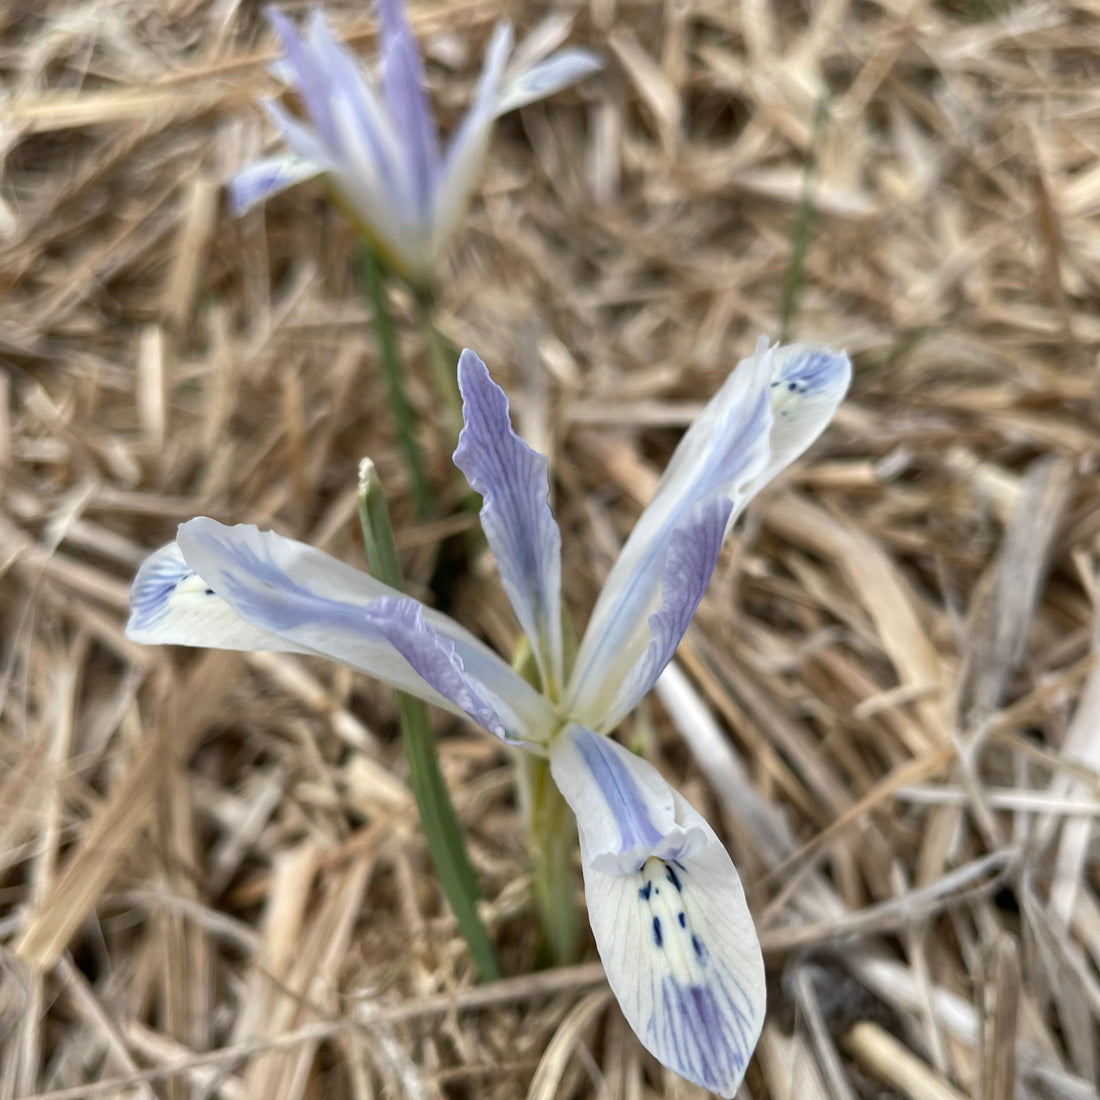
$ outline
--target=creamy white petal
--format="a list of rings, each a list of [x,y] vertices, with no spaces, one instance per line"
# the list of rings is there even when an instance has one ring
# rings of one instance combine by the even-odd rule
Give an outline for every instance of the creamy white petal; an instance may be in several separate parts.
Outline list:
[[[454,234],[466,211],[490,140],[503,69],[512,47],[512,30],[509,23],[500,23],[496,27],[486,53],[474,100],[449,142],[440,183],[435,196],[435,212],[431,246],[434,254],[438,254]]]
[[[471,698],[492,709],[511,738],[540,741],[552,730],[556,721],[547,703],[496,654],[445,615],[420,607],[423,623],[406,621],[404,606],[415,601],[313,547],[249,526],[229,527],[201,517],[181,526],[177,541],[187,565],[247,623],[297,649],[325,655],[452,711],[472,712],[465,704]],[[409,634],[427,634],[446,639],[448,648],[436,649],[431,659],[417,669],[393,641]],[[463,682],[466,695],[451,697],[454,677]],[[427,681],[447,665],[450,669],[447,681]]]
[[[601,729],[611,729],[642,697],[671,658],[704,593],[724,537],[746,504],[765,484],[800,455],[827,426],[849,385],[851,367],[846,355],[809,344],[770,348],[762,338],[752,359],[743,361],[685,434],[648,507],[644,511],[606,582],[580,647],[568,696],[573,717]]]
[[[644,1045],[663,1063],[685,1077],[727,1098],[735,1095],[762,1027],[765,1008],[765,977],[760,946],[737,873],[726,850],[705,820],[647,762],[590,730],[571,725],[551,746],[551,772],[577,817],[589,918],[610,985],[626,1018]]]
[[[513,76],[504,86],[494,107],[496,117],[544,98],[602,69],[604,61],[595,54],[584,49],[570,48],[558,52]]]
[[[144,560],[135,577],[130,594],[131,611],[126,630],[128,639],[143,644],[169,644],[248,651],[266,650],[305,653],[315,652],[246,622],[188,566],[177,544],[173,542],[162,547]]]
[[[712,501],[728,500],[732,506],[726,518],[729,525],[746,502],[749,490],[767,464],[772,416],[768,387],[772,353],[764,341],[751,358],[742,361],[684,435],[656,489],[653,499],[642,513],[604,585],[580,645],[567,695],[569,713],[578,721],[605,730],[613,705],[633,667],[644,658],[651,639],[648,620],[660,607],[667,556],[679,529],[696,521],[698,508]]]

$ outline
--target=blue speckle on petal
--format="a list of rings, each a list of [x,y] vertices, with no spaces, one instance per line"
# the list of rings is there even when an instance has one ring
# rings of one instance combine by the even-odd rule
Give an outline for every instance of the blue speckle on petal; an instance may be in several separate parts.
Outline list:
[[[662,947],[663,940],[660,920],[659,917],[653,916],[653,932],[655,943],[658,948]]]

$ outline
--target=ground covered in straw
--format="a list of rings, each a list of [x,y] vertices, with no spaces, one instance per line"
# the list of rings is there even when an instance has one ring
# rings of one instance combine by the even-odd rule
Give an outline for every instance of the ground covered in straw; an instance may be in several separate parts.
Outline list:
[[[1100,291],[1100,12],[1085,1],[592,0],[510,6],[522,34],[589,45],[608,59],[604,75],[500,123],[480,195],[441,283],[441,325],[456,343],[475,346],[508,389],[526,437],[552,455],[569,601],[580,621],[685,423],[762,331],[847,346],[856,365],[853,393],[821,443],[748,511],[677,659],[680,673],[629,725],[653,761],[723,830],[746,881],[770,968],[770,1015],[743,1094],[762,1099],[1093,1097],[1100,1013],[1100,788],[1098,295]],[[575,967],[531,973],[538,947],[510,756],[490,739],[437,715],[443,759],[486,897],[484,913],[509,977],[481,986],[431,876],[405,782],[391,693],[340,669],[291,656],[149,651],[123,639],[128,582],[140,558],[195,513],[274,527],[362,564],[354,506],[356,460],[372,455],[388,489],[410,582],[506,652],[518,633],[486,555],[465,553],[470,516],[455,482],[410,302],[395,299],[437,502],[431,522],[415,522],[344,223],[309,184],[234,223],[221,183],[272,139],[252,99],[270,90],[271,38],[256,6],[231,0],[16,0],[0,11],[0,926],[0,1097],[450,1098],[700,1097],[643,1052],[617,1012],[590,943]],[[457,117],[499,4],[461,0],[413,7],[443,118]],[[369,51],[374,33],[362,3],[328,8],[342,34]]]

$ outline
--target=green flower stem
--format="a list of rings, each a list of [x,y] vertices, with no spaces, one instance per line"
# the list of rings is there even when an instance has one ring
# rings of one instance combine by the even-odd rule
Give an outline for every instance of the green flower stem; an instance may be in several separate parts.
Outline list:
[[[415,416],[405,389],[404,370],[399,355],[393,321],[388,304],[385,269],[371,248],[363,245],[359,252],[359,265],[360,277],[373,311],[375,336],[379,355],[386,378],[393,421],[404,453],[419,517],[423,519],[431,514],[433,501],[422,454],[416,435]]]
[[[440,402],[440,414],[450,439],[456,441],[463,424],[461,396],[458,389],[456,368],[458,357],[457,351],[436,325],[434,298],[430,292],[421,290],[415,294],[417,315],[427,350],[431,372]]]
[[[544,940],[543,951],[546,962],[559,966],[571,964],[576,958],[579,928],[575,873],[576,830],[574,816],[551,776],[549,760],[524,751],[520,756],[521,791],[528,837],[533,863],[534,893]]]
[[[494,949],[476,909],[480,893],[475,873],[466,850],[461,829],[443,777],[426,706],[423,701],[398,690],[397,695],[399,719],[410,782],[435,871],[483,981],[498,980],[500,972]],[[404,586],[385,497],[375,467],[368,458],[360,464],[358,495],[359,514],[370,570],[376,578],[400,591]]]
[[[552,778],[548,759],[520,751],[517,763],[521,803],[533,867],[534,895],[543,938],[540,963],[561,966],[576,960],[579,933],[575,864],[576,828],[574,815]],[[513,662],[515,670],[537,688],[541,679],[527,639],[523,638],[517,647]],[[566,637],[571,637],[571,624],[566,623]]]

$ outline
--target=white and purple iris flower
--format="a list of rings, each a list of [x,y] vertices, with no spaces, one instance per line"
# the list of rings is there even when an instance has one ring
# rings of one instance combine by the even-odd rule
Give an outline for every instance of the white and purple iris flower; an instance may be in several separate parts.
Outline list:
[[[231,202],[237,213],[305,179],[325,175],[349,212],[388,263],[413,282],[425,282],[460,223],[472,193],[496,117],[547,96],[600,69],[598,57],[581,49],[566,49],[514,73],[505,72],[514,37],[507,22],[497,26],[490,41],[472,105],[443,150],[426,94],[424,67],[401,0],[378,0],[380,65],[379,83],[363,72],[352,54],[336,41],[319,10],[313,13],[305,37],[300,36],[287,18],[273,10],[268,13],[285,53],[274,71],[299,95],[309,123],[293,116],[277,101],[262,104],[290,150],[287,154],[264,159],[245,168],[230,183]]]
[[[539,693],[501,658],[456,622],[314,548],[269,532],[197,518],[180,525],[177,540],[147,558],[134,581],[128,636],[136,641],[327,656],[462,716],[503,740],[549,757],[552,776],[577,817],[588,912],[611,987],[639,1039],[662,1063],[722,1096],[733,1096],[762,1027],[766,991],[760,947],[736,869],[711,826],[647,763],[608,736],[647,692],[670,661],[706,589],[727,531],[754,493],[805,450],[829,422],[847,388],[851,369],[846,355],[811,346],[771,347],[762,339],[754,355],[740,364],[683,437],[654,495],[621,552],[591,615],[572,669],[565,666],[562,637],[560,532],[548,504],[548,462],[512,431],[507,398],[474,352],[464,351],[457,366],[465,421],[453,460],[483,499],[480,519],[507,594],[537,660],[543,688]]]

